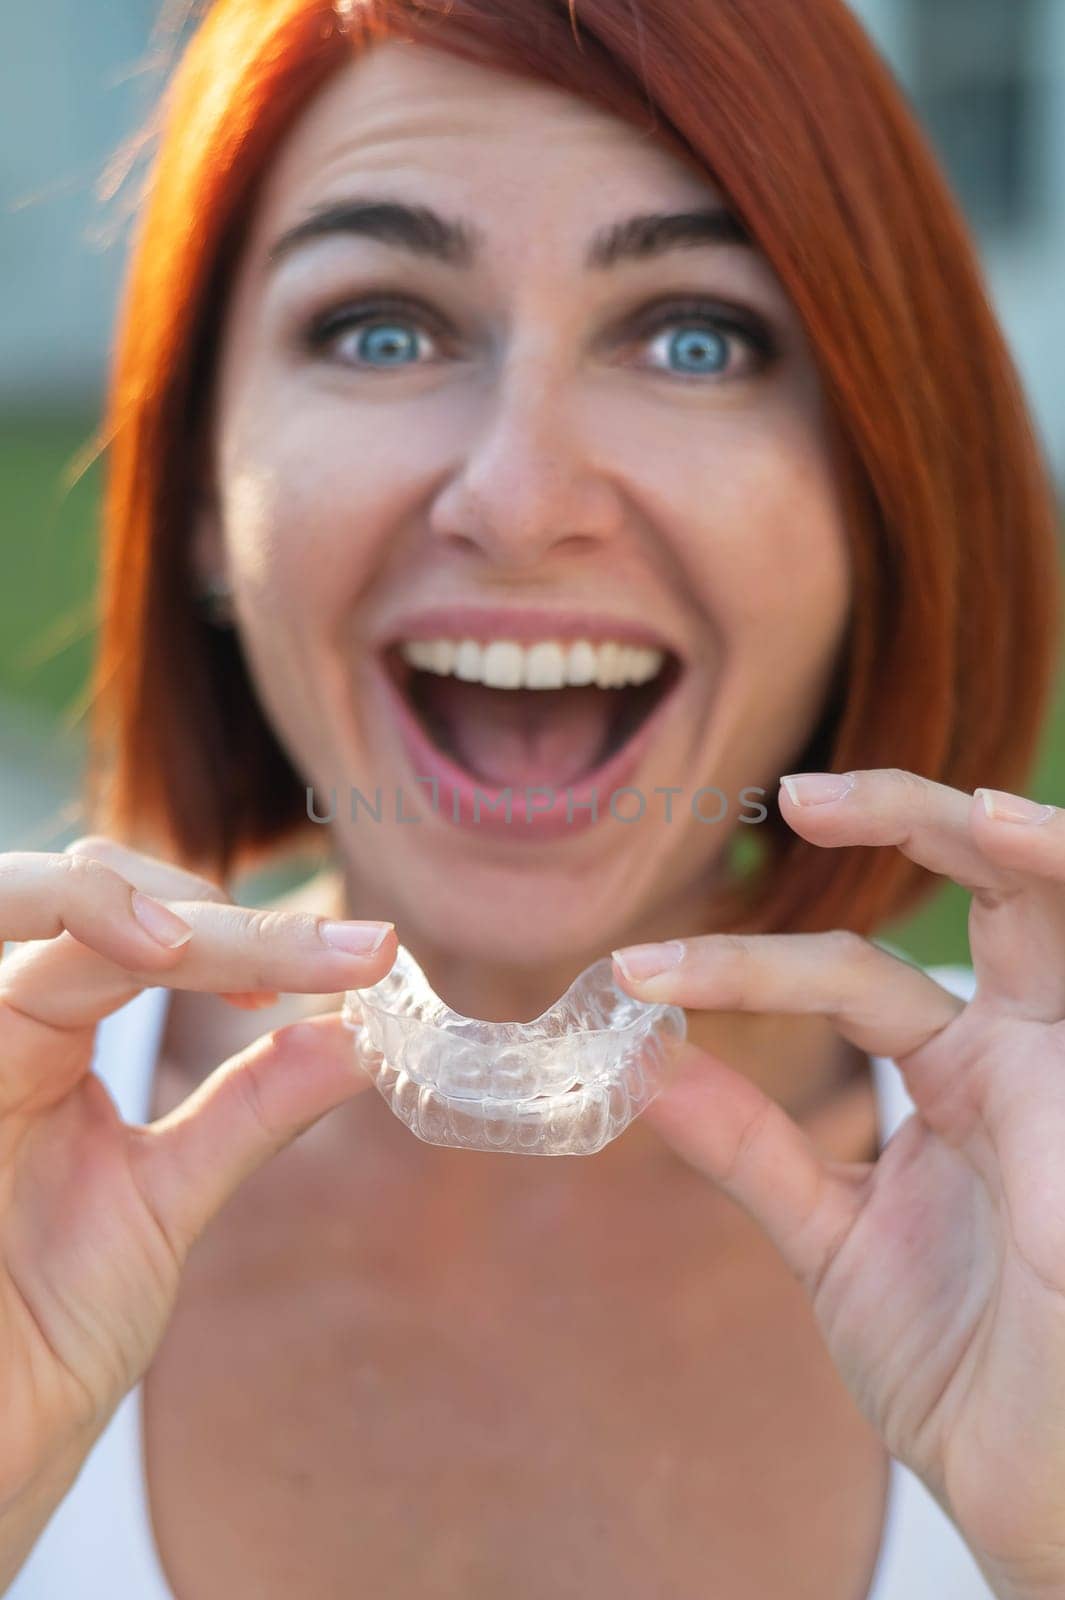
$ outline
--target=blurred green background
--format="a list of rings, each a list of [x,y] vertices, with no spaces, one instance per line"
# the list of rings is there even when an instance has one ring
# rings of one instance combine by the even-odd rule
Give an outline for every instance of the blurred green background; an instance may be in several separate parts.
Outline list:
[[[71,797],[76,791],[87,678],[93,649],[96,511],[102,474],[99,462],[71,481],[74,467],[90,448],[101,411],[106,368],[139,183],[152,147],[136,151],[128,143],[151,117],[193,18],[190,0],[109,0],[104,7],[54,0],[47,7],[12,7],[0,62],[0,264],[5,286],[0,312],[0,848],[55,849],[84,829]],[[1018,365],[1059,488],[1065,489],[1065,213],[1065,0],[849,0],[926,129],[973,230],[992,299]],[[882,934],[922,963],[968,961],[966,895],[948,885],[917,917]],[[1044,729],[1040,758],[1025,791],[1035,797],[1065,806],[1065,677]],[[259,903],[308,869],[298,863],[241,884],[242,898]]]

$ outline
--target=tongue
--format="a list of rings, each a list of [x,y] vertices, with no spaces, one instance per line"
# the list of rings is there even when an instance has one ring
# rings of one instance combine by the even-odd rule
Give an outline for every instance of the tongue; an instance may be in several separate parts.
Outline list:
[[[592,686],[547,690],[501,690],[448,677],[424,677],[419,698],[430,725],[458,761],[483,782],[496,786],[555,787],[572,783],[595,765],[605,747],[617,699],[614,693]]]

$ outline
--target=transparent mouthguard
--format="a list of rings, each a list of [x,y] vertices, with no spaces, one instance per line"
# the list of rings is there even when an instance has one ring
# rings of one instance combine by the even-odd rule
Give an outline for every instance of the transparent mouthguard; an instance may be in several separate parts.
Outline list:
[[[489,1022],[459,1015],[438,998],[412,954],[401,945],[391,971],[374,986],[346,993],[342,1014],[352,1033],[356,1057],[396,1116],[423,1142],[457,1148],[525,1154],[594,1154],[617,1137],[663,1088],[672,1063],[686,1035],[686,1017],[681,1007],[637,1000],[615,986],[610,958],[599,959],[579,975],[559,1000],[531,1022]]]

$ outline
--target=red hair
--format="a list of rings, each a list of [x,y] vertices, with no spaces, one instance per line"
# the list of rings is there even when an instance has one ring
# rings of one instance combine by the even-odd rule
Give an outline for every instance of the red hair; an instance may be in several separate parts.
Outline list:
[[[189,559],[192,501],[227,290],[261,178],[293,118],[332,73],[376,40],[400,35],[566,89],[661,137],[699,163],[749,230],[804,322],[825,388],[852,549],[853,613],[834,682],[818,721],[798,742],[787,770],[899,767],[967,792],[979,784],[1018,790],[1029,772],[1053,680],[1063,603],[1054,496],[1013,364],[992,312],[964,220],[906,100],[844,0],[581,0],[580,13],[561,0],[291,0],[215,0],[187,46],[162,101],[161,131],[125,284],[102,438],[108,447],[100,644],[93,681],[86,802],[93,827],[221,878],[324,831],[307,820],[305,780],[292,768],[255,696],[236,637],[210,629],[195,608]],[[764,863],[713,910],[719,926],[745,930],[872,929],[914,907],[939,881],[893,849],[817,849],[792,833],[772,797],[758,832]]]

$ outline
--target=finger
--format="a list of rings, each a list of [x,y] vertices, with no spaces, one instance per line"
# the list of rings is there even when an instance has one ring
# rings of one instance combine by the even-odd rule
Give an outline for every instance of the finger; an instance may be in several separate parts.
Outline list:
[[[17,942],[0,963],[0,1107],[30,1103],[37,1094],[52,1099],[88,1068],[94,1024],[174,966],[181,948],[159,939],[190,938],[192,930],[151,894],[159,889],[224,897],[223,891],[194,875],[123,848],[101,836],[78,840],[61,852],[14,852],[0,855],[0,930]],[[83,1018],[83,1027],[58,1028],[21,1006],[26,994],[26,974],[40,964],[59,995],[68,983],[85,983],[85,974],[96,973],[100,1003]]]
[[[103,836],[91,836],[73,841],[62,853],[16,852],[0,855],[0,931],[34,948],[18,952],[18,968],[39,957],[48,940],[68,934],[63,946],[74,960],[121,978],[120,987],[111,989],[110,1010],[134,996],[145,983],[130,976],[129,967],[145,968],[148,981],[174,963],[177,945],[191,935],[191,929],[157,899],[161,893],[229,902],[225,890],[198,875],[119,845]],[[13,952],[3,967],[5,980],[13,971]]]
[[[974,902],[969,921],[969,943],[983,1001],[1005,1013],[1051,1023],[1065,1019],[1065,813],[1051,806],[1037,807],[1024,823],[1011,818],[1031,802],[1022,797],[977,789],[971,805],[969,827],[987,858],[1016,876],[1018,891],[998,898],[986,896]]]
[[[914,1103],[932,1120],[944,1088],[954,1081],[947,1052],[928,1050],[967,1005],[920,969],[846,929],[817,934],[709,935],[659,946],[644,946],[613,953],[617,984],[638,997],[703,1010],[820,1014],[829,1018],[839,1033],[869,1055],[888,1056],[898,1064]],[[638,980],[625,972],[647,971],[653,950],[664,965],[658,975]]]
[[[65,931],[116,964],[142,964],[149,972],[167,970],[175,961],[173,938],[191,931],[160,903],[154,903],[143,921],[144,909],[133,897],[135,886],[106,864],[95,860],[52,852],[8,852],[0,855],[0,926],[5,938],[20,944],[53,939]]]
[[[815,1295],[833,1258],[863,1207],[871,1164],[847,1166],[822,1159],[812,1141],[787,1113],[748,1078],[692,1044],[683,1045],[666,1086],[642,1115],[688,1163],[722,1188],[766,1233],[809,1294]]]
[[[232,898],[223,886],[190,870],[165,860],[136,850],[104,835],[90,835],[76,839],[66,846],[63,853],[101,861],[125,878],[143,893],[159,898],[205,899],[220,903],[232,903]]]
[[[220,884],[167,861],[134,850],[101,834],[78,839],[66,847],[67,852],[88,855],[105,862],[121,873],[140,890],[154,896],[208,899],[220,903],[234,903],[231,896]],[[218,997],[234,1006],[250,1010],[276,1004],[280,998],[277,991],[260,991],[241,994],[223,994]]]
[[[350,1029],[336,1011],[274,1030],[221,1065],[177,1108],[149,1127],[141,1128],[135,1149],[146,1197],[179,1258],[239,1185],[268,1159],[327,1112],[370,1086],[371,1080],[357,1065]]]
[[[162,896],[203,899],[219,903],[233,903],[232,897],[220,884],[170,862],[135,850],[104,835],[92,835],[77,839],[65,847],[65,853],[87,856],[102,861],[117,871],[142,892],[157,898]],[[277,1003],[280,997],[275,990],[240,994],[221,994],[220,998],[237,1007],[250,1010]]]
[[[981,1001],[1005,1013],[1053,1023],[1065,1019],[1065,813],[1046,807],[1043,822],[1025,825],[988,815],[980,799],[900,769],[873,769],[838,776],[853,778],[852,788],[838,799],[800,804],[792,797],[802,773],[781,781],[780,812],[794,830],[818,846],[893,845],[918,864],[952,879],[972,894],[968,938]]]
[[[167,987],[217,993],[243,993],[266,991],[334,994],[376,983],[391,967],[397,947],[393,924],[355,921],[336,924],[308,912],[250,908],[201,900],[169,900],[163,903],[192,928],[192,937],[169,965],[164,978]],[[57,1028],[78,1028],[94,1021],[113,1007],[114,996],[127,994],[131,981],[155,983],[161,980],[136,968],[108,970],[66,936],[32,952],[32,959],[20,960],[17,952],[7,982],[10,997],[23,1013]],[[338,925],[360,948],[346,951],[327,942],[327,930]]]

